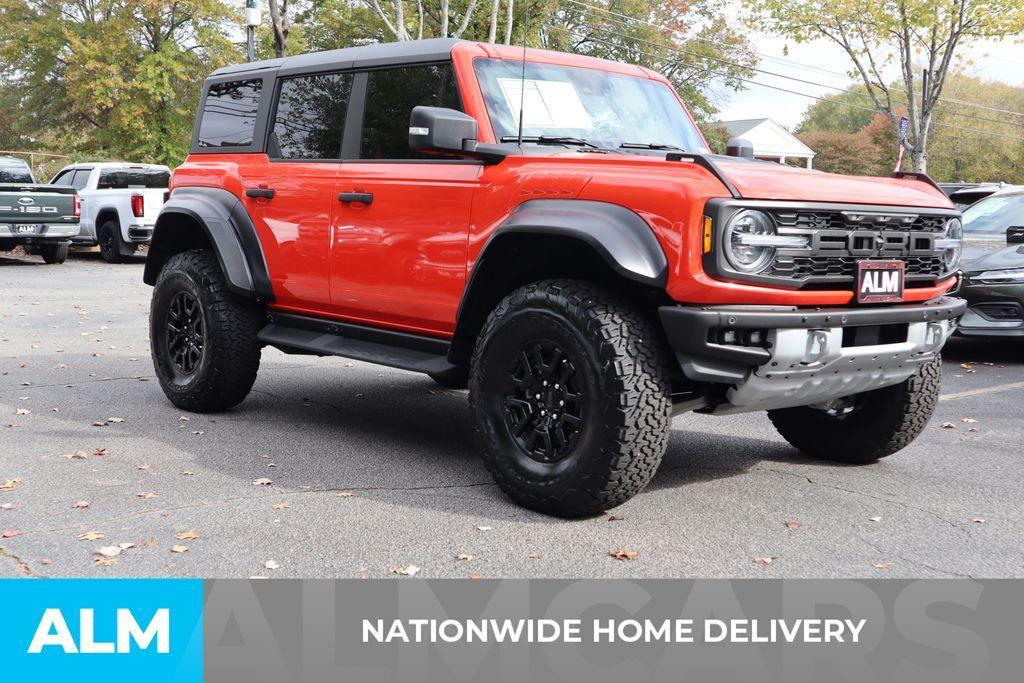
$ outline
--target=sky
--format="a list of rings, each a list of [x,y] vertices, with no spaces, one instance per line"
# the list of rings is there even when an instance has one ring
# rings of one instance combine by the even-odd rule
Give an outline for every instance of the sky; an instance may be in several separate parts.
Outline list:
[[[851,68],[851,62],[842,49],[825,39],[799,45],[778,36],[753,35],[751,42],[762,56],[757,68],[820,83],[813,85],[759,73],[752,80],[822,97],[854,83],[846,76],[830,74],[825,71],[845,73]],[[748,89],[739,93],[727,92],[718,102],[719,120],[731,120],[770,117],[791,130],[798,124],[807,108],[815,100],[755,85],[748,84]],[[978,42],[963,51],[966,58],[975,62],[966,72],[977,77],[1024,86],[1024,44],[1007,40]]]

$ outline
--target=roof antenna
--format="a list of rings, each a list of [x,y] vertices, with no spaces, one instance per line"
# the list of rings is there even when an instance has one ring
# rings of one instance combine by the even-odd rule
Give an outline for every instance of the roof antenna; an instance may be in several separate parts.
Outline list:
[[[524,14],[524,29],[522,51],[521,88],[520,108],[518,126],[518,145],[521,149],[523,142],[523,126],[524,112],[525,90],[526,52],[527,49],[526,42],[529,30],[529,2],[523,2]]]

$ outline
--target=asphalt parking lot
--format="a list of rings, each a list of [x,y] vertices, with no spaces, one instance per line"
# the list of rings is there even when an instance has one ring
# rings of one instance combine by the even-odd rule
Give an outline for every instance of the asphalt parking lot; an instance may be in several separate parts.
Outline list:
[[[779,437],[763,414],[728,417],[679,416],[663,466],[647,490],[608,517],[566,522],[519,509],[500,493],[475,455],[465,393],[442,389],[423,376],[337,359],[306,358],[267,350],[254,391],[238,409],[220,415],[186,415],[166,401],[154,377],[146,338],[150,289],[141,282],[142,264],[106,265],[94,254],[77,254],[62,266],[41,266],[39,259],[0,255],[0,576],[388,577],[400,568],[422,577],[1024,577],[1024,343],[953,342],[947,350],[941,402],[929,428],[910,448],[876,465],[847,467],[806,460]],[[611,550],[636,551],[633,560],[612,559]]]

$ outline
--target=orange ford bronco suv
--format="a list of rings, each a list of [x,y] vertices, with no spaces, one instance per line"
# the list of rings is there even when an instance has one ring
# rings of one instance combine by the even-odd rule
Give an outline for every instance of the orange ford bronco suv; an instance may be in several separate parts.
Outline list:
[[[965,304],[946,295],[956,286],[962,234],[958,212],[926,176],[846,177],[755,161],[744,141],[733,141],[729,156],[715,156],[667,79],[645,68],[567,54],[442,39],[367,46],[227,67],[212,74],[204,85],[189,157],[173,174],[171,194],[157,221],[144,281],[155,286],[151,311],[152,356],[163,390],[175,405],[190,411],[223,411],[243,401],[254,383],[264,345],[290,353],[345,357],[425,373],[446,386],[467,386],[480,453],[501,488],[522,505],[561,517],[595,514],[626,501],[646,486],[664,456],[673,415],[690,410],[718,415],[765,410],[784,438],[809,456],[848,462],[871,462],[906,447],[929,421],[939,391],[940,351]]]

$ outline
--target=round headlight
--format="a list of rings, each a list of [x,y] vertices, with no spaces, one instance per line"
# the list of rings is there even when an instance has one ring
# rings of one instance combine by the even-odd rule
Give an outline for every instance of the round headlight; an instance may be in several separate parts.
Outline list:
[[[953,218],[947,222],[944,235],[936,243],[936,247],[942,260],[947,273],[954,271],[959,264],[963,249],[963,229],[961,219]]]
[[[773,221],[768,215],[760,211],[744,210],[737,213],[729,222],[724,232],[725,253],[728,261],[733,268],[744,273],[756,273],[764,270],[774,260],[775,248],[764,243],[758,244],[760,236],[774,236],[776,231]]]

